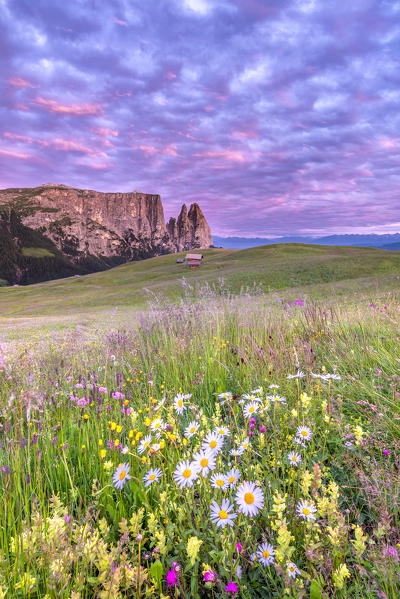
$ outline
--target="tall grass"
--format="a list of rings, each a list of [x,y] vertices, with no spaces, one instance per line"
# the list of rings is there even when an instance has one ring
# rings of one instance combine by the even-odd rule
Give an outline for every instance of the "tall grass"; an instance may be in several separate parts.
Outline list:
[[[378,305],[370,302],[359,304],[267,301],[257,288],[244,290],[235,297],[221,283],[213,287],[188,288],[180,304],[166,304],[154,297],[150,309],[137,315],[135,323],[107,330],[78,329],[8,347],[0,362],[1,401],[0,498],[1,596],[60,597],[232,597],[227,584],[232,580],[240,597],[400,597],[399,561],[400,557],[400,446],[399,305],[394,294]],[[232,529],[218,529],[210,523],[210,503],[226,497],[234,505],[235,491],[217,491],[205,479],[187,489],[179,489],[172,475],[179,460],[192,458],[200,439],[218,425],[231,429],[215,473],[237,465],[243,480],[259,481],[264,497],[264,508],[256,518],[240,515]],[[160,440],[162,448],[140,455],[138,445],[159,415],[168,426]],[[244,416],[240,397],[260,386],[263,410],[252,425]],[[313,438],[300,452],[302,460],[298,468],[289,465],[287,455],[297,449],[292,440],[301,424],[312,428]],[[266,567],[251,558],[262,541],[269,541],[276,549],[275,565]],[[315,522],[304,521],[295,513],[299,499],[311,500],[319,509]],[[119,463],[129,463],[131,478],[120,491],[113,487],[112,476]],[[162,468],[161,483],[145,488],[142,479],[151,466]],[[182,417],[174,411],[172,399],[179,393],[193,394]],[[228,452],[250,434],[250,450],[236,459]],[[185,438],[185,427],[194,419],[201,425],[197,437]],[[288,576],[285,565],[293,560],[301,571],[295,580]],[[234,397],[221,407],[217,395],[230,390]],[[275,392],[287,399],[285,405],[277,405],[267,397]],[[337,373],[341,380],[314,378],[311,374]],[[212,572],[216,579],[206,582],[201,570]],[[300,370],[306,374],[303,378],[287,379]],[[192,536],[202,542],[196,553],[196,541],[187,547]],[[176,582],[167,589],[166,573]]]

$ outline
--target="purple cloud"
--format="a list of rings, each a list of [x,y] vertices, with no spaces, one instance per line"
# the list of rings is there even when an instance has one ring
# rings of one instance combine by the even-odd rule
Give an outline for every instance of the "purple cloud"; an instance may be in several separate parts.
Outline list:
[[[126,191],[137,189],[162,195],[166,216],[177,215],[182,203],[199,202],[215,234],[258,236],[400,230],[399,184],[400,180],[400,77],[398,69],[400,8],[393,1],[355,0],[350,3],[331,3],[312,0],[154,0],[143,4],[116,0],[96,10],[82,0],[68,2],[7,0],[0,5],[0,21],[3,33],[0,39],[0,187],[33,186],[50,180],[105,191]]]

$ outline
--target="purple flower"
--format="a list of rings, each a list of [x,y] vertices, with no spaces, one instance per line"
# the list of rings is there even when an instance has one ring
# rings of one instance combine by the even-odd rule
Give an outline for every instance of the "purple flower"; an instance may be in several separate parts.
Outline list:
[[[167,587],[175,586],[177,584],[178,580],[178,575],[175,570],[175,569],[172,568],[167,572],[166,577]]]
[[[384,450],[383,451],[384,456],[385,455],[389,455],[389,451],[386,449]]]
[[[232,581],[230,581],[225,588],[225,591],[228,592],[233,593],[237,593],[239,589],[237,584]]]
[[[215,572],[211,570],[212,571],[208,571],[203,574],[205,583],[206,582],[214,582],[217,576]]]
[[[261,425],[260,427],[260,431],[261,433],[265,433],[266,431],[266,429],[264,425]]]
[[[101,393],[106,393],[108,392],[106,387],[99,386],[101,387],[98,388],[98,392]]]
[[[239,542],[237,543],[235,548],[238,553],[240,553],[241,552],[243,547],[242,544],[240,544]]]
[[[67,514],[64,519],[67,524],[70,520],[70,516]]]

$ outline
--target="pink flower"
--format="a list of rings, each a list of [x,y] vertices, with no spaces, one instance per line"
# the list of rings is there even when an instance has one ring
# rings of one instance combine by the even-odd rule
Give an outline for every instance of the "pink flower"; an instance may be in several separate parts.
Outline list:
[[[260,427],[260,431],[261,433],[265,433],[266,431],[266,429],[264,425],[261,425]]]
[[[232,581],[230,581],[225,588],[226,593],[227,592],[234,593],[238,592],[239,589],[237,584]]]
[[[242,546],[243,548],[242,544],[240,544],[239,542],[237,543],[235,548],[238,553],[240,553],[242,550]]]
[[[106,393],[108,392],[106,387],[99,386],[101,387],[98,388],[98,392],[101,393]]]
[[[203,574],[205,583],[206,582],[214,582],[216,578],[216,574],[215,572],[211,570],[212,571],[208,571]]]
[[[167,587],[175,586],[177,584],[178,580],[178,575],[175,570],[175,569],[172,568],[167,572],[166,577]]]

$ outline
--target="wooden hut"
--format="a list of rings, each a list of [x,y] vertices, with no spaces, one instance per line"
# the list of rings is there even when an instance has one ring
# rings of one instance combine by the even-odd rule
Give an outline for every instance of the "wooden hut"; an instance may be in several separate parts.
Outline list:
[[[201,264],[203,256],[202,254],[187,254],[186,257],[186,264],[191,268],[198,268]]]

